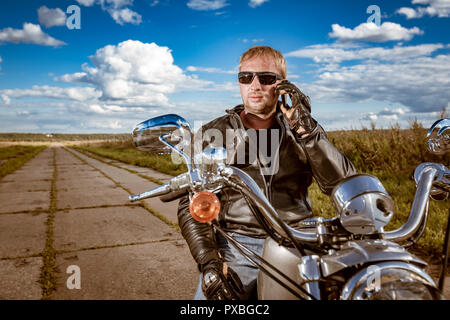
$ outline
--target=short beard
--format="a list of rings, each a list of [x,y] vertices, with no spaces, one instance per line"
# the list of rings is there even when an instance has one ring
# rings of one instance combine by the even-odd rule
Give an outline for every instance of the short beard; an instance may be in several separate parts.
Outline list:
[[[265,119],[272,115],[276,110],[276,102],[272,105],[265,105],[263,109],[262,110],[258,108],[258,112],[256,113],[254,108],[249,109],[248,107],[244,105],[245,111],[259,117]]]

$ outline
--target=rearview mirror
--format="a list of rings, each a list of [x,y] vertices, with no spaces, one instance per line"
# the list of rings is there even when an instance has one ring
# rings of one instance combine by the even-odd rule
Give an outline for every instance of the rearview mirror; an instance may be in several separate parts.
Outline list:
[[[133,141],[136,147],[141,151],[157,153],[170,153],[170,150],[175,151],[184,158],[188,167],[189,171],[191,171],[193,161],[182,151],[187,147],[192,145],[193,133],[190,124],[183,118],[174,114],[170,114],[152,118],[140,123],[133,129]]]
[[[169,154],[171,151],[170,147],[164,143],[160,141],[159,137],[162,135],[166,136],[168,141],[175,145],[182,140],[175,132],[179,129],[175,127],[159,127],[155,128],[151,128],[147,129],[137,132],[133,131],[133,141],[137,149],[141,151],[150,153],[159,154]]]
[[[437,121],[433,124],[429,130],[427,135],[428,141],[428,149],[433,153],[440,155],[444,154],[450,151],[450,118],[445,118]]]

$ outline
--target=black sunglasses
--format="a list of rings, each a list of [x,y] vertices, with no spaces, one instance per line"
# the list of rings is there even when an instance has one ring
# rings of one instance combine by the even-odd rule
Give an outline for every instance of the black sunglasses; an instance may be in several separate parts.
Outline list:
[[[250,84],[253,82],[255,75],[258,76],[258,79],[261,85],[270,85],[274,84],[277,80],[281,80],[284,78],[280,75],[275,73],[269,72],[239,72],[238,77],[238,79],[239,83],[244,84]]]

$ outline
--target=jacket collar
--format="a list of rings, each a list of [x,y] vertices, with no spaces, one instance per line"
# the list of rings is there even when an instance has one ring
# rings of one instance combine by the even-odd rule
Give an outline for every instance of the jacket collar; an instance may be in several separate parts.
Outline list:
[[[230,115],[234,118],[238,118],[240,119],[235,119],[237,120],[238,128],[244,128],[244,127],[240,118],[240,113],[244,110],[244,105],[240,104],[231,109],[226,109],[226,113]],[[278,102],[277,104],[277,109],[275,117],[279,123],[282,127],[288,125],[284,122],[286,121],[280,108]]]
[[[240,112],[242,112],[244,110],[244,106],[245,105],[242,104],[238,105],[231,109],[227,109],[226,112],[226,113],[231,115],[236,114],[239,116]]]

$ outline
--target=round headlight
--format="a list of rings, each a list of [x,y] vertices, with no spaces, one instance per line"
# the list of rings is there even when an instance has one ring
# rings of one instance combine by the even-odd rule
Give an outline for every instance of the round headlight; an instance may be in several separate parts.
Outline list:
[[[348,231],[354,234],[369,234],[379,232],[383,232],[383,227],[389,222],[393,215],[394,206],[394,202],[378,179],[372,175],[364,174],[360,174],[349,177],[343,180],[334,188],[331,196],[333,205],[340,217],[340,221],[343,227]]]
[[[348,300],[429,300],[442,299],[442,296],[431,278],[421,269],[413,265],[402,262],[387,262],[370,266],[360,271],[349,280],[342,291],[341,299]]]

